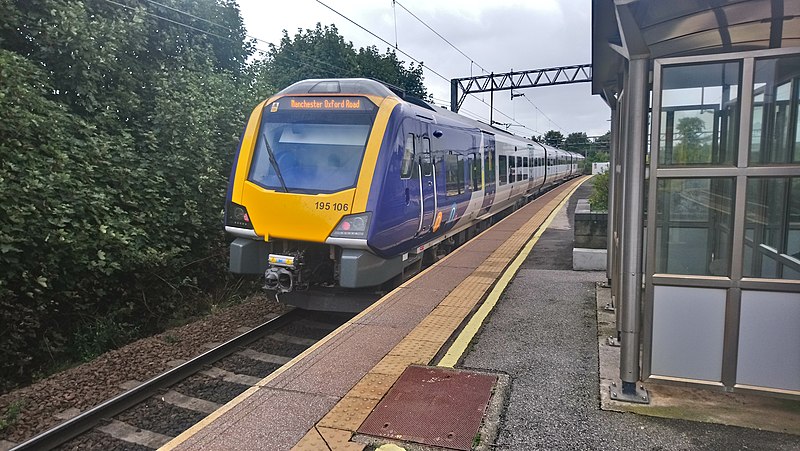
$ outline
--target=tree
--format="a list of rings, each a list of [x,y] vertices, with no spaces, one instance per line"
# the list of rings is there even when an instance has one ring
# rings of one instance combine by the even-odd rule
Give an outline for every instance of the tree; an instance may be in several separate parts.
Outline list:
[[[346,41],[339,33],[335,25],[323,26],[318,23],[314,30],[299,30],[292,39],[285,30],[279,46],[272,46],[266,55],[267,59],[265,70],[260,76],[270,80],[273,85],[282,88],[307,78],[352,78],[357,77],[374,78],[396,86],[413,96],[426,99],[428,95],[423,83],[422,66],[412,64],[407,69],[392,50],[387,50],[387,54],[382,54],[373,46],[355,50],[351,42]]]
[[[709,163],[711,156],[708,145],[703,144],[702,134],[705,128],[705,124],[701,118],[694,116],[679,119],[676,125],[676,144],[674,145],[673,162],[678,164]]]
[[[360,48],[356,57],[356,72],[364,77],[377,79],[404,89],[407,94],[426,100],[428,96],[422,81],[423,77],[422,66],[411,63],[407,70],[403,62],[397,59],[396,53],[390,49],[383,55],[379,53],[376,47],[372,46],[364,48]]]
[[[554,130],[550,130],[546,132],[542,139],[542,141],[551,146],[560,148],[563,144],[565,139],[562,133],[558,131]]]
[[[569,134],[566,138],[564,142],[564,150],[574,151],[582,154],[586,154],[588,150],[589,145],[591,144],[585,132],[574,132]]]

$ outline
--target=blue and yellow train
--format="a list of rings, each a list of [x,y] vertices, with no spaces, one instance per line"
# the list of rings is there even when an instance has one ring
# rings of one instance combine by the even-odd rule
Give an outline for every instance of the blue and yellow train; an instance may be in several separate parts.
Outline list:
[[[257,106],[249,118],[235,161],[228,189],[225,221],[226,231],[236,236],[230,247],[230,270],[235,273],[265,274],[266,288],[281,294],[280,300],[309,309],[356,311],[375,299],[376,295],[419,271],[424,262],[433,261],[539,193],[578,174],[583,156],[528,140],[404,95],[377,81],[365,79],[328,79],[299,81]]]

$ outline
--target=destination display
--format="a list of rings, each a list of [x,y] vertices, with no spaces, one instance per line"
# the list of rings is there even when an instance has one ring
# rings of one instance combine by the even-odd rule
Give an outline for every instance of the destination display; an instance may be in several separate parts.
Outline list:
[[[284,97],[272,103],[269,111],[274,112],[292,110],[307,110],[330,111],[370,111],[374,109],[374,104],[363,97]]]

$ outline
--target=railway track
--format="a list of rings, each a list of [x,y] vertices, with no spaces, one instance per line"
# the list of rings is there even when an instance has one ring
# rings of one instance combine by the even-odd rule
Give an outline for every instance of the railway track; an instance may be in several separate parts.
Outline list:
[[[172,362],[173,368],[143,383],[131,383],[123,393],[69,419],[58,425],[16,446],[12,450],[36,450],[57,448],[65,450],[90,449],[147,450],[157,448],[272,372],[348,320],[350,315],[311,312],[295,309],[274,318],[224,343],[215,345],[208,351],[188,361]]]

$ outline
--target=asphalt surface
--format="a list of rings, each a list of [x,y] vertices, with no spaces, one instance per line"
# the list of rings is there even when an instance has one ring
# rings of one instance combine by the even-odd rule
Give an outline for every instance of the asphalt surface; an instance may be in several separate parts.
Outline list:
[[[605,272],[575,272],[571,270],[572,219],[577,199],[589,197],[590,188],[585,184],[572,197],[568,205],[568,214],[562,211],[543,235],[506,291],[464,360],[463,367],[509,374],[511,381],[511,390],[500,423],[498,435],[492,449],[530,449],[565,450],[588,449],[623,450],[800,450],[800,437],[752,429],[604,411],[600,411],[595,290],[595,283],[605,280]]]

